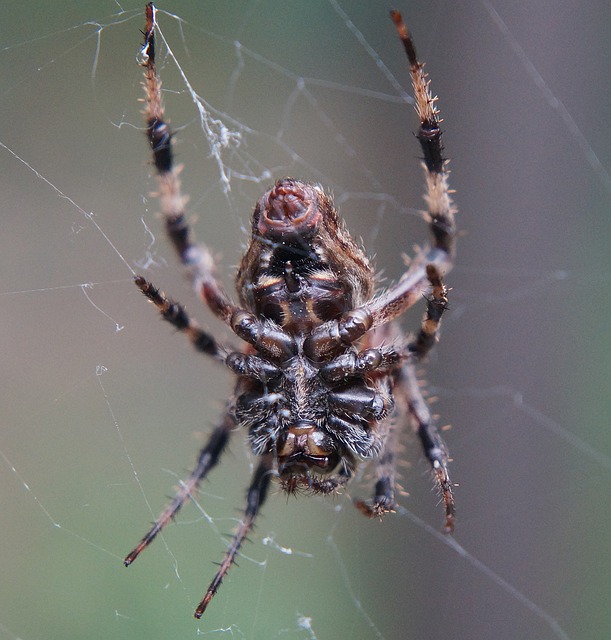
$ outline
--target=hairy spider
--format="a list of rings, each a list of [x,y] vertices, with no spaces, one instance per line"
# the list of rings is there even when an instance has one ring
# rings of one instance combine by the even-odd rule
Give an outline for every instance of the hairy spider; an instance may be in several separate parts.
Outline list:
[[[453,531],[454,501],[447,468],[448,454],[420,390],[414,368],[436,343],[441,317],[448,303],[442,277],[452,266],[455,234],[454,208],[449,192],[437,110],[427,77],[399,12],[390,13],[406,51],[420,125],[417,136],[422,148],[431,246],[415,258],[402,278],[383,292],[374,291],[374,272],[366,255],[348,233],[330,198],[319,185],[283,177],[261,196],[254,209],[250,242],[235,277],[240,304],[234,304],[218,281],[212,255],[205,246],[196,245],[186,219],[177,170],[172,160],[172,134],[165,118],[155,60],[156,8],[148,3],[142,55],[145,97],[144,115],[158,181],[160,203],[168,235],[203,302],[246,344],[238,350],[221,344],[191,319],[183,307],[166,296],[141,276],[136,277],[135,283],[169,323],[188,336],[196,349],[215,358],[236,374],[235,392],[223,416],[199,454],[197,466],[134,550],[123,561],[128,567],[170,521],[218,461],[236,425],[245,429],[253,452],[259,459],[248,489],[244,514],[217,572],[195,612],[196,619],[202,615],[239,552],[276,477],[285,492],[335,493],[348,482],[360,462],[376,458],[376,481],[371,502],[355,501],[359,510],[373,518],[395,510],[397,431],[407,421],[414,426],[445,506],[445,530]],[[396,319],[424,296],[427,308],[419,332],[410,339],[403,338]]]

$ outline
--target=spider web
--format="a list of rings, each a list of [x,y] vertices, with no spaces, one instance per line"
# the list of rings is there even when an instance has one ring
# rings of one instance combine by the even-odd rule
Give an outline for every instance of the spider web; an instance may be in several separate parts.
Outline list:
[[[498,2],[411,2],[402,9],[438,92],[460,213],[461,243],[441,342],[427,366],[436,411],[454,427],[447,433],[459,510],[455,539],[438,533],[443,518],[414,439],[405,438],[402,508],[382,524],[366,521],[351,507],[350,498],[369,494],[367,475],[336,500],[290,499],[271,493],[250,543],[201,622],[191,618],[242,507],[252,461],[239,434],[198,496],[131,569],[122,569],[121,560],[162,507],[164,495],[180,482],[227,396],[230,376],[193,352],[182,336],[173,336],[132,286],[132,271],[145,273],[215,332],[223,332],[194,298],[161,234],[139,108],[141,71],[136,64],[143,8],[140,3],[99,1],[56,5],[13,1],[5,6],[0,51],[2,226],[0,241],[3,347],[0,483],[1,532],[0,639],[223,636],[239,638],[481,638],[594,639],[609,637],[610,515],[604,501],[611,485],[609,287],[610,124],[608,71],[610,14],[605,2],[590,2],[587,7],[540,2],[504,9]],[[159,3],[162,40],[159,65],[186,193],[199,237],[222,254],[228,288],[254,201],[273,179],[287,174],[321,182],[333,191],[352,232],[361,236],[388,280],[401,275],[402,255],[427,238],[420,212],[422,185],[405,61],[384,7],[369,2],[184,2]],[[406,317],[406,327],[415,327],[422,309]]]

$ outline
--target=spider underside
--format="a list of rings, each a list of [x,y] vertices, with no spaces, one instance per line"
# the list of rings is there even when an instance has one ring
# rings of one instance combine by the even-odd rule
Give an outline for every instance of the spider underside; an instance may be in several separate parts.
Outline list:
[[[167,233],[203,302],[244,342],[239,350],[225,345],[200,328],[180,304],[173,302],[140,275],[134,282],[168,322],[187,336],[196,348],[221,362],[237,375],[235,390],[223,416],[199,454],[196,468],[124,563],[128,567],[172,519],[220,458],[232,432],[239,426],[244,429],[258,462],[249,485],[243,517],[211,584],[195,612],[196,619],[202,615],[240,551],[275,477],[286,492],[334,493],[349,481],[361,461],[376,460],[376,481],[371,501],[356,500],[357,509],[374,518],[395,510],[398,431],[408,421],[415,428],[445,507],[445,531],[454,530],[454,500],[448,472],[448,453],[421,392],[414,368],[437,342],[440,320],[448,302],[443,277],[452,268],[456,230],[437,110],[421,63],[399,12],[390,12],[406,51],[420,125],[417,136],[422,148],[431,246],[414,259],[401,279],[384,291],[376,293],[373,268],[360,246],[350,237],[329,196],[320,186],[287,177],[279,180],[257,201],[252,218],[252,237],[237,271],[238,305],[230,299],[217,278],[213,257],[205,246],[196,244],[186,219],[185,202],[172,156],[172,134],[166,122],[155,61],[156,8],[148,3],[142,52],[145,98],[144,116],[158,181],[160,203]],[[418,334],[405,340],[396,319],[425,296],[426,311]]]

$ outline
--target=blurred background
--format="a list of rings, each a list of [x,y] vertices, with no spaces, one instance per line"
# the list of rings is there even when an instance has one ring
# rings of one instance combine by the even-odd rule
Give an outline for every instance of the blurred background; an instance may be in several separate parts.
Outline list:
[[[198,497],[128,571],[121,563],[187,471],[230,391],[229,374],[197,353],[158,318],[133,285],[131,268],[148,276],[220,336],[225,332],[192,294],[162,233],[139,109],[141,71],[136,61],[144,21],[140,2],[5,2],[0,28],[0,216],[0,321],[2,328],[0,462],[0,639],[185,638],[372,638],[592,640],[611,636],[611,535],[610,333],[611,141],[611,11],[607,2],[572,3],[541,0],[508,8],[497,2],[398,1],[439,98],[462,235],[441,342],[427,364],[426,375],[453,459],[458,518],[454,540],[439,534],[444,519],[416,440],[406,433],[400,512],[380,523],[358,515],[350,500],[370,493],[368,472],[342,496],[328,500],[271,494],[243,555],[201,621],[191,618],[239,515],[253,462],[239,433]],[[290,175],[320,182],[332,191],[353,234],[361,236],[387,283],[402,274],[403,255],[428,239],[421,215],[423,184],[406,61],[383,2],[168,1],[160,4],[160,66],[176,152],[198,237],[219,252],[228,289],[255,200],[275,178]],[[208,115],[241,135],[214,160],[193,95],[203,98]],[[423,308],[405,316],[406,329],[417,327]],[[220,167],[226,172],[231,190],[224,194]]]

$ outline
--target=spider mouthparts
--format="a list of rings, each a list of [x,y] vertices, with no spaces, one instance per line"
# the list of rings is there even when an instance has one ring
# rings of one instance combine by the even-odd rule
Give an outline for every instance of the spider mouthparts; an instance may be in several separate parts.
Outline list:
[[[312,469],[322,473],[328,473],[336,466],[339,460],[335,444],[330,436],[320,429],[306,421],[299,421],[290,427],[279,443],[278,454],[279,471],[281,476],[292,476],[297,471],[306,471],[305,475],[309,475],[307,470]]]

